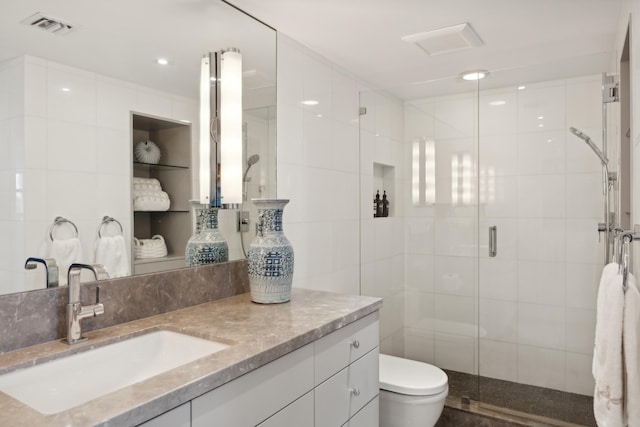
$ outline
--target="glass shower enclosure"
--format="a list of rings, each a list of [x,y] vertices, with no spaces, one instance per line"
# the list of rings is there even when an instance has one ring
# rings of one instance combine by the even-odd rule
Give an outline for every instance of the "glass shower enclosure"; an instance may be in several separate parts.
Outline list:
[[[605,245],[597,230],[603,219],[602,163],[587,145],[568,130],[574,126],[590,136],[602,148],[603,138],[602,80],[610,54],[595,57],[570,59],[584,63],[583,73],[562,73],[564,61],[535,69],[498,71],[477,82],[466,82],[457,77],[401,88],[361,92],[361,294],[385,298],[381,316],[381,352],[434,364],[448,372],[450,385],[449,406],[462,405],[467,398],[488,408],[567,421],[586,426],[595,425],[590,404],[594,386],[591,371],[597,286],[603,263]],[[376,218],[373,214],[374,194],[388,194],[391,204],[390,217]]]

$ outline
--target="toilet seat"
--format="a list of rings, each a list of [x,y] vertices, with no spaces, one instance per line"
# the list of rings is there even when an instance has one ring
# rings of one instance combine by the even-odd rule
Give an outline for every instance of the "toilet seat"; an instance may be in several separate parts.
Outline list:
[[[388,355],[379,354],[379,375],[380,389],[402,394],[416,396],[427,396],[442,393],[448,389],[448,378],[445,372],[435,366],[425,363]]]

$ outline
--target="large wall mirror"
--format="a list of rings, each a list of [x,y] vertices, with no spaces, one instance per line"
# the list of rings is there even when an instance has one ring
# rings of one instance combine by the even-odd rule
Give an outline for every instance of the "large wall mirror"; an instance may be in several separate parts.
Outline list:
[[[203,54],[233,47],[241,50],[243,62],[243,150],[245,161],[245,192],[247,201],[242,210],[254,216],[250,198],[275,196],[276,31],[221,0],[148,0],[99,2],[92,0],[23,0],[5,4],[0,19],[0,231],[0,294],[45,288],[47,281],[43,265],[27,271],[24,264],[28,257],[46,258],[56,251],[79,253],[80,261],[93,264],[101,237],[123,236],[128,261],[116,276],[182,268],[185,240],[193,231],[195,220],[192,200],[198,196],[198,138],[200,63]],[[133,208],[133,177],[158,178],[170,199],[170,208],[158,213]],[[255,233],[252,220],[246,232],[238,231],[238,210],[223,210],[219,216],[219,228],[229,243],[230,259],[239,259]],[[166,259],[141,261],[134,258],[135,240],[149,238],[162,233],[168,252]],[[162,168],[136,165],[135,146],[143,140],[150,140],[160,147]]]

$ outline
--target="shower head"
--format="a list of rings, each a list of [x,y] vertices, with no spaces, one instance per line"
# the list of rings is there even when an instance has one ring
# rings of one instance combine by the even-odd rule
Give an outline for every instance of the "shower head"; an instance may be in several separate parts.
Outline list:
[[[571,126],[570,130],[574,135],[585,141],[594,152],[598,156],[601,161],[602,165],[605,166],[608,164],[608,160],[605,154],[600,150],[589,136],[577,129]]]
[[[249,167],[255,164],[260,160],[260,156],[258,154],[254,154],[248,158],[247,163]]]
[[[244,173],[243,178],[243,182],[246,182],[251,178],[247,179],[247,175],[248,173],[250,168],[260,160],[260,156],[258,154],[254,154],[249,157],[247,161],[247,167]]]

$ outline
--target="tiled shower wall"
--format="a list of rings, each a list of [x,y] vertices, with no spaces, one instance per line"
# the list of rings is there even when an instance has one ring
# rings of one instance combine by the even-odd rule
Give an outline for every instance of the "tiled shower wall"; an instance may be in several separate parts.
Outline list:
[[[434,363],[443,368],[582,394],[593,394],[591,365],[597,284],[603,260],[602,245],[598,243],[597,223],[603,220],[603,202],[600,163],[586,145],[568,132],[569,126],[577,127],[601,143],[601,79],[600,75],[528,85],[523,91],[514,87],[480,92],[479,101],[474,93],[433,98],[407,103],[405,113],[407,121],[406,140],[409,145],[416,136],[434,137],[436,149],[436,205],[414,208],[407,193],[405,209],[407,310],[405,356]],[[451,168],[452,157],[463,153],[479,158],[479,196],[469,206],[452,204]],[[489,224],[498,226],[498,256],[490,259],[487,248]],[[479,120],[479,146],[474,143],[476,116]],[[480,248],[479,263],[474,259],[478,235]],[[404,156],[410,160],[411,148],[408,144]],[[480,216],[478,225],[475,212],[478,201]],[[475,325],[479,319],[479,343]]]

